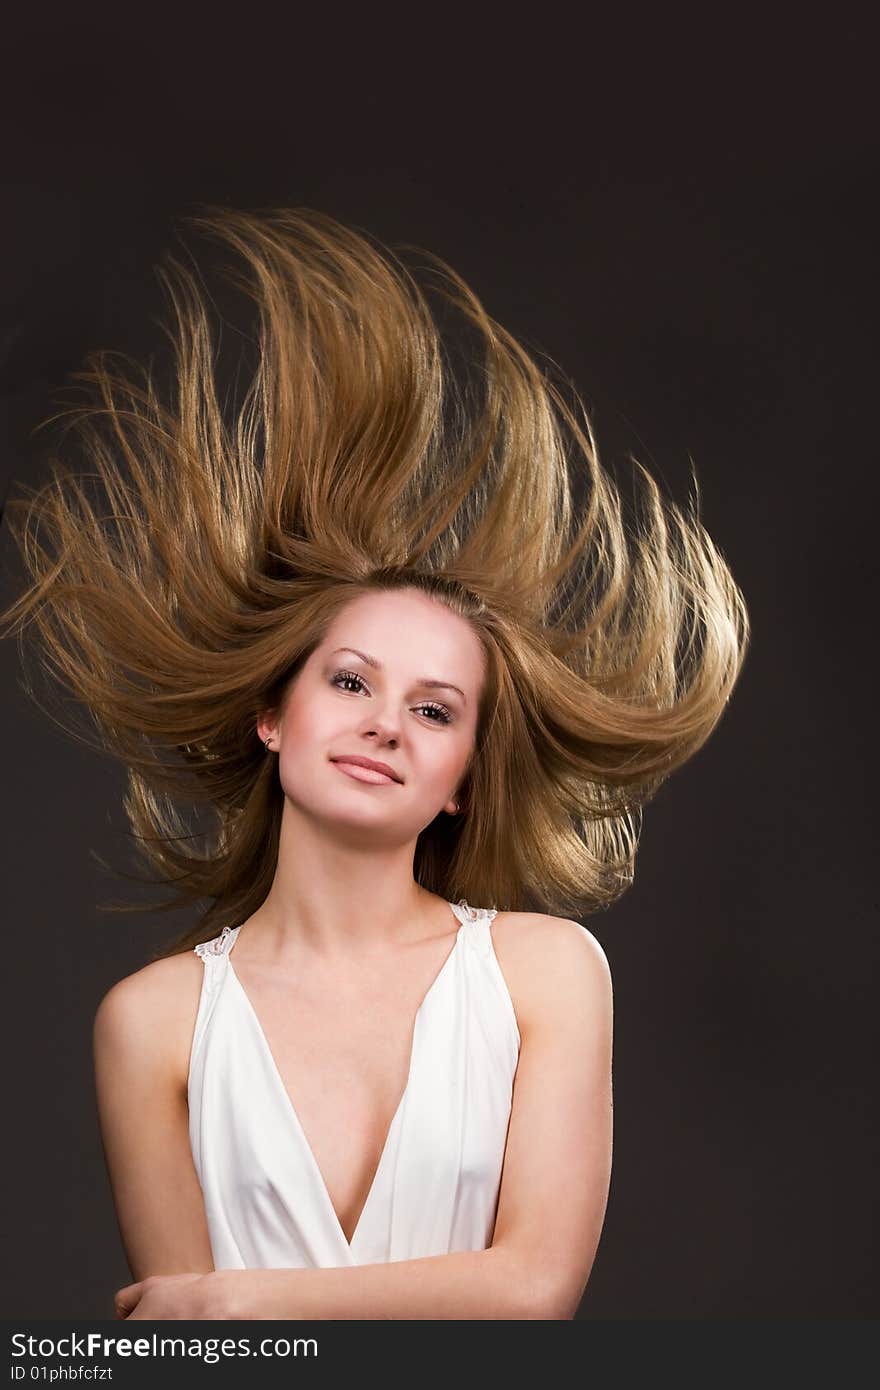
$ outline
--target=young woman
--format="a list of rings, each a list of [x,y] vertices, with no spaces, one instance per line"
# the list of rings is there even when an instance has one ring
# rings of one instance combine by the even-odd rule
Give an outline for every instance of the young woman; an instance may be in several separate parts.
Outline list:
[[[133,1283],[115,1294],[120,1318],[573,1318],[589,1277],[606,1213],[612,1157],[612,984],[602,946],[575,918],[610,906],[632,881],[641,808],[711,735],[740,673],[749,637],[746,603],[698,516],[664,500],[644,468],[643,512],[628,531],[618,490],[600,465],[586,418],[445,263],[429,257],[420,280],[393,252],[323,214],[302,208],[249,212],[213,208],[189,222],[235,255],[228,276],[255,301],[259,326],[254,375],[231,419],[216,339],[197,275],[171,257],[160,272],[172,306],[173,390],[164,398],[153,372],[97,353],[77,377],[95,393],[66,411],[90,471],[54,459],[52,481],[9,507],[31,582],[5,616],[19,630],[32,621],[53,670],[84,703],[128,774],[127,814],[148,860],[178,902],[203,905],[197,927],[106,993],[94,1022],[96,1083],[104,1150]],[[183,805],[207,807],[209,826],[193,833]],[[429,296],[460,320],[443,331]]]

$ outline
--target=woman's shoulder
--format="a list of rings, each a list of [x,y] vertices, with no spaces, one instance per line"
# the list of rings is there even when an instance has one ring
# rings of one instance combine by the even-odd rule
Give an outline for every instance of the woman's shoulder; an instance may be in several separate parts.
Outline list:
[[[176,1077],[185,1080],[191,1041],[197,1012],[204,969],[202,962],[193,950],[187,950],[152,962],[121,978],[108,989],[99,1002],[94,1019],[94,1043],[96,1050],[105,1049],[119,1055],[136,1050],[172,1071]]]
[[[143,1008],[154,1009],[166,1005],[171,1008],[192,994],[194,989],[198,993],[204,967],[194,950],[185,950],[166,957],[159,958],[122,977],[110,987],[102,999],[98,1009],[123,1013],[138,1012]]]
[[[534,912],[498,911],[490,924],[498,955],[504,954],[512,966],[533,967],[542,961],[554,960],[562,964],[587,959],[600,968],[607,968],[608,964],[604,949],[594,934],[576,920]]]
[[[490,924],[496,956],[508,986],[521,1031],[553,1010],[562,990],[572,988],[583,996],[599,991],[609,993],[611,988],[610,966],[605,951],[595,935],[577,921],[548,914],[532,912],[499,911]]]

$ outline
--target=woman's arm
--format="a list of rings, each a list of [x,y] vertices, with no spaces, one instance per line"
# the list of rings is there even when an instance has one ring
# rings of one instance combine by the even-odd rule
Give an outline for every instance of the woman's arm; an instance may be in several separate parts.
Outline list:
[[[153,1281],[119,1291],[117,1305],[137,1318],[190,1317],[261,1319],[569,1319],[574,1316],[590,1274],[603,1225],[610,1183],[612,1147],[612,991],[609,964],[597,940],[577,923],[540,914],[514,914],[506,921],[501,959],[515,999],[522,1040],[493,1243],[489,1250],[354,1267],[223,1271],[188,1286]]]
[[[188,1058],[203,966],[193,953],[192,961],[176,956],[154,962],[114,985],[102,999],[94,1019],[93,1042],[96,1094],[101,1134],[121,1237],[133,1278],[214,1270],[201,1190],[190,1149],[184,1058]]]

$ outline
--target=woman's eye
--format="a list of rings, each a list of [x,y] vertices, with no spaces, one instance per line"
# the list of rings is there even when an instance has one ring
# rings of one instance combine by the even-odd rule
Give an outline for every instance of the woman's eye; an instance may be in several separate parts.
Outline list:
[[[432,702],[421,705],[419,708],[431,711],[441,717],[432,720],[432,722],[447,723],[451,722],[451,716],[448,710],[444,707],[438,704]]]
[[[365,688],[363,680],[356,673],[345,671],[340,671],[334,676],[331,683],[338,685],[342,682],[347,681],[352,681]]]
[[[452,717],[448,709],[443,705],[433,702],[425,702],[415,708],[430,711],[429,722],[445,724],[450,723]],[[339,671],[332,677],[331,683],[341,689],[345,682],[353,682],[357,687],[367,689],[363,679],[356,673],[349,671]]]

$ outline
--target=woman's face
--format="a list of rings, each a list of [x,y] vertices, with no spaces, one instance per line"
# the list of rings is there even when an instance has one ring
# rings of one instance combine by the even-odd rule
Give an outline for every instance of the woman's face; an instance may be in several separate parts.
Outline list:
[[[286,798],[306,814],[327,821],[338,831],[344,826],[397,844],[414,838],[442,811],[455,814],[455,799],[476,739],[478,703],[484,675],[484,650],[469,622],[417,589],[361,594],[334,618],[323,640],[291,682],[281,717],[267,716],[256,727],[279,759],[279,775]],[[339,761],[348,755],[386,763],[401,780],[363,780],[359,772]]]

